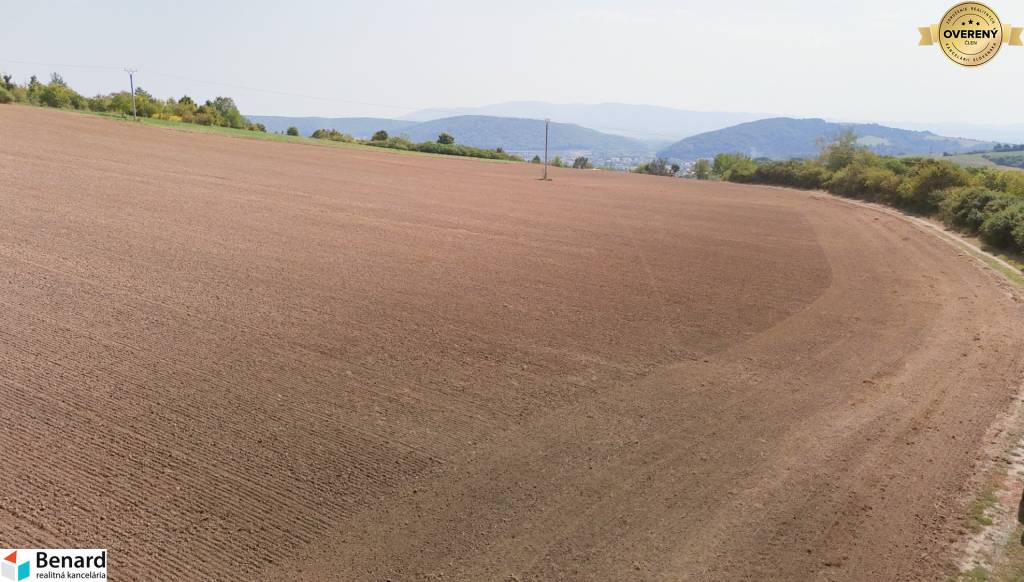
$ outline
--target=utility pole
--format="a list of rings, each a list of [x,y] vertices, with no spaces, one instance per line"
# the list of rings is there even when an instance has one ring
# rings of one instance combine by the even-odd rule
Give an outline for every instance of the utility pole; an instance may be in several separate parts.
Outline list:
[[[137,120],[136,99],[134,90],[133,75],[138,69],[126,68],[123,70],[129,74],[130,82],[131,93],[133,113],[133,118],[136,122]]]
[[[549,125],[550,119],[545,117],[545,138],[544,161],[543,180],[548,180],[548,176],[547,172],[548,168],[548,145]]]

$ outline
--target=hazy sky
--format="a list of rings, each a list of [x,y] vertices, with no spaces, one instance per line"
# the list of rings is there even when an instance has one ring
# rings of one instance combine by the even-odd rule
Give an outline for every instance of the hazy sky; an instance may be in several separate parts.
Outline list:
[[[138,67],[138,84],[160,97],[189,95],[201,100],[220,94],[234,96],[244,114],[398,116],[418,108],[480,105],[511,100],[644,103],[700,110],[759,112],[849,120],[991,123],[1024,122],[1024,47],[1004,47],[992,62],[974,70],[949,63],[936,46],[918,47],[917,27],[937,22],[954,0],[824,2],[820,0],[732,1],[530,1],[321,1],[173,2],[39,1],[3,2],[0,67],[22,79],[33,73],[45,79],[53,69],[83,93],[109,92],[128,84],[122,66]],[[993,0],[990,5],[1006,23],[1024,25],[1024,2]]]

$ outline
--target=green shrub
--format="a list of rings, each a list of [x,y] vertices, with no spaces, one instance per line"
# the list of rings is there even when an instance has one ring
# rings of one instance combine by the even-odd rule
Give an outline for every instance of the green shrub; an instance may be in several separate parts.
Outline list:
[[[715,156],[712,165],[713,173],[717,176],[724,180],[739,182],[747,182],[751,181],[757,168],[757,164],[749,157],[742,154],[735,153],[733,154],[719,154]]]
[[[587,157],[579,156],[574,161],[572,167],[575,169],[592,169],[593,166]],[[499,151],[501,151],[499,147]]]
[[[647,174],[659,176],[672,176],[679,170],[679,166],[675,164],[670,164],[666,158],[660,157],[656,157],[649,162],[640,165],[633,169],[633,173]]]
[[[286,134],[290,136],[299,136],[299,132],[298,128],[294,126],[289,126],[286,131]]]
[[[970,185],[972,180],[970,174],[960,167],[949,162],[945,161],[927,159],[920,162],[907,176],[900,185],[894,202],[901,206],[923,212],[934,212],[941,201],[942,191],[952,188]]]
[[[1024,252],[1024,220],[1019,220],[1017,225],[1014,228],[1012,232],[1013,238],[1016,245],[1016,250],[1019,252]]]
[[[0,104],[5,104],[10,103],[14,101],[14,96],[4,87],[0,87]]]
[[[862,150],[857,144],[857,136],[851,131],[847,130],[840,134],[834,141],[823,147],[822,151],[821,160],[827,169],[834,172],[851,164]]]
[[[710,179],[712,171],[711,163],[706,159],[698,159],[693,165],[691,169],[692,177],[698,180],[706,180]]]
[[[39,96],[39,103],[47,107],[60,108],[70,108],[72,105],[72,92],[65,86],[61,84],[53,83],[44,87]]]
[[[339,142],[353,142],[355,141],[353,137],[347,134],[342,133],[332,128],[333,129],[319,129],[314,131],[311,135],[312,138],[317,139],[321,139]]]
[[[386,140],[380,141],[367,140],[360,143],[371,146],[392,149],[423,152],[466,157],[515,161],[523,161],[519,156],[509,154],[503,151],[478,148],[456,144],[440,144],[436,142],[427,142],[416,144],[403,137],[390,137]]]
[[[384,130],[379,130],[372,135],[371,141],[386,141],[389,137],[388,133]]]
[[[1011,205],[1014,201],[1013,197],[1004,193],[994,191],[981,186],[971,186],[950,189],[946,191],[939,208],[942,219],[953,226],[971,232],[977,232],[987,218]]]
[[[455,138],[451,135],[445,132],[440,134],[437,139],[437,143],[443,145],[451,145],[455,143]]]
[[[826,183],[830,175],[827,169],[821,164],[816,161],[808,160],[790,160],[786,161],[770,161],[757,165],[750,179],[755,182],[808,189],[815,189],[822,188]]]
[[[1014,203],[991,215],[983,222],[979,230],[981,236],[984,241],[996,247],[1003,248],[1012,248],[1016,245],[1018,250],[1023,250],[1024,246],[1019,246],[1017,235],[1024,231],[1024,200]]]
[[[867,161],[854,163],[838,170],[832,175],[827,184],[828,191],[838,194],[873,201],[882,201],[891,202],[896,196],[902,180],[892,170],[881,165],[869,165]]]
[[[1024,197],[1024,172],[1013,170],[1004,170],[985,168],[977,169],[976,179],[979,183],[989,189],[1017,196]]]

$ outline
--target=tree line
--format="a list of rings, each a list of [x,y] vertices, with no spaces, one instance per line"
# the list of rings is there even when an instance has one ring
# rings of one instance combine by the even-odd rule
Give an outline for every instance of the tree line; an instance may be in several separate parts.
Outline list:
[[[848,131],[824,146],[819,158],[782,161],[755,160],[741,154],[718,154],[711,163],[704,161],[705,177],[741,183],[752,183],[825,190],[842,196],[880,203],[938,219],[951,227],[971,235],[976,235],[992,247],[1012,252],[1024,252],[1024,172],[991,168],[965,168],[946,160],[921,157],[900,158],[879,155],[857,144],[857,137]]]
[[[39,106],[114,114],[129,116],[133,114],[132,92],[123,91],[86,97],[71,88],[58,73],[52,73],[49,83],[43,83],[34,75],[24,84],[17,84],[9,74],[0,74],[0,103],[20,103]],[[263,124],[253,123],[241,114],[232,98],[220,96],[201,104],[186,95],[179,99],[169,98],[165,100],[156,98],[141,87],[135,87],[134,109],[140,117],[265,132]]]
[[[379,130],[368,140],[362,140],[333,129],[316,129],[309,137],[317,139],[348,143],[356,143],[369,146],[406,151],[413,151],[467,157],[513,161],[524,161],[520,156],[507,153],[501,148],[491,149],[479,148],[457,144],[454,137],[450,134],[442,132],[435,141],[416,143],[404,136],[390,136],[386,130]],[[299,130],[293,126],[286,130],[286,135],[299,136]]]

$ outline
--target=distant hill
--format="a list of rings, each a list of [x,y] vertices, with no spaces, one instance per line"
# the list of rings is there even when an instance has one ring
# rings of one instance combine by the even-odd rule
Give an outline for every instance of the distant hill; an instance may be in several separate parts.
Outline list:
[[[416,142],[436,139],[439,133],[446,132],[454,136],[458,143],[485,148],[501,147],[509,151],[533,151],[544,150],[544,120],[483,116],[457,116],[419,123],[402,131]],[[580,150],[623,153],[649,151],[649,147],[638,141],[621,136],[608,134],[576,125],[551,122],[549,136],[549,148],[553,151],[573,151]]]
[[[295,126],[299,131],[300,135],[308,136],[318,129],[332,129],[360,138],[369,138],[377,131],[382,129],[391,133],[399,133],[406,128],[417,124],[416,122],[381,118],[360,117],[344,118],[302,117],[268,116],[251,115],[247,117],[255,123],[262,123],[271,132],[285,132],[288,127]]]
[[[559,104],[530,101],[518,101],[475,107],[435,109],[428,109],[415,112],[402,118],[413,121],[426,121],[453,116],[476,115],[539,119],[547,118],[562,123],[576,124],[606,133],[621,135],[657,144],[659,148],[684,137],[766,117],[765,114],[693,111],[659,106],[612,103],[590,104]]]
[[[307,136],[317,129],[333,129],[361,138],[369,138],[374,132],[383,129],[393,135],[404,135],[415,142],[434,141],[442,131],[453,135],[459,144],[492,149],[500,147],[510,152],[531,152],[542,151],[544,147],[544,120],[483,116],[457,116],[422,122],[376,118],[298,118],[251,115],[250,119],[256,123],[263,123],[269,131],[284,131],[291,126],[297,127],[301,135]],[[552,122],[550,127],[549,148],[553,153],[581,151],[598,152],[605,154],[618,154],[651,155],[655,149],[640,141],[617,135],[608,134],[576,125]]]
[[[679,160],[689,160],[712,157],[719,153],[739,152],[758,158],[785,159],[815,156],[820,150],[820,139],[830,140],[848,128],[857,135],[861,144],[881,154],[890,155],[919,155],[940,154],[944,152],[956,153],[977,150],[990,149],[995,143],[968,139],[944,137],[928,131],[914,131],[883,126],[876,124],[852,124],[828,122],[821,119],[797,119],[779,117],[750,122],[685,138],[658,152],[662,156]]]

